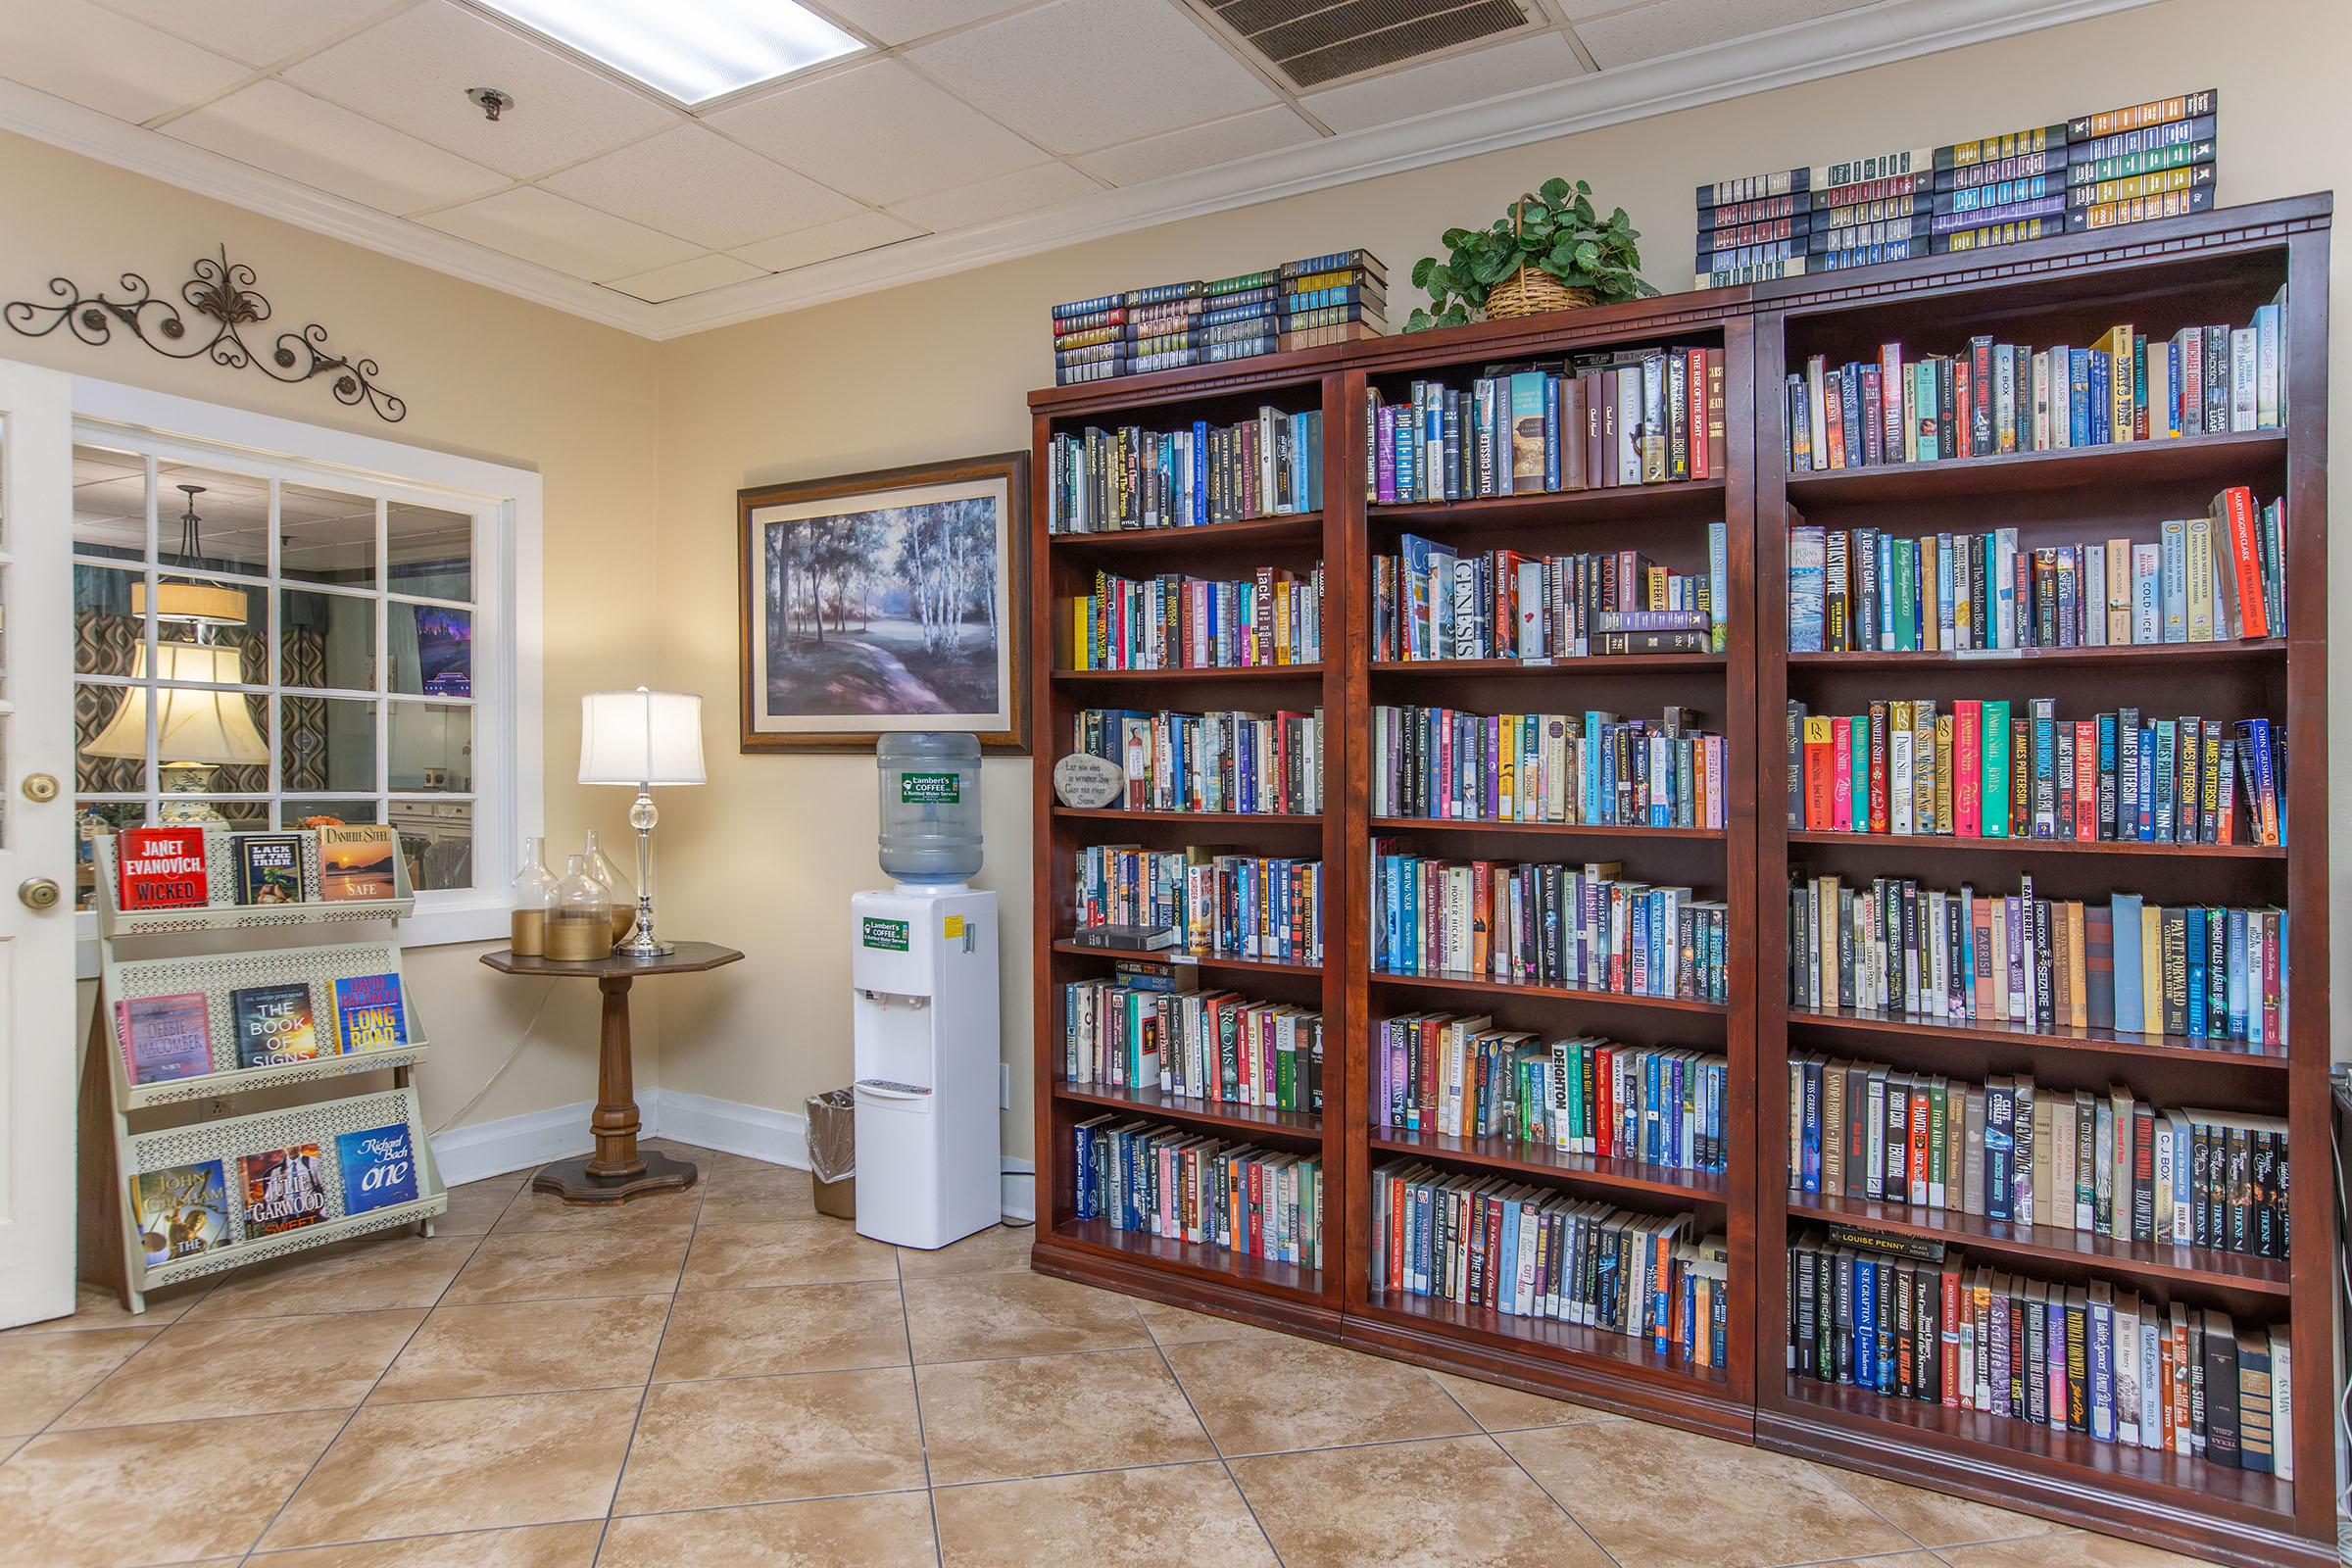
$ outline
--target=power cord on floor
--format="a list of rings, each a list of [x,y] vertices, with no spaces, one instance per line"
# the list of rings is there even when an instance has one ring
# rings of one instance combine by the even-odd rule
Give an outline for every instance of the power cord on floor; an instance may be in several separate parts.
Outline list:
[[[466,1102],[429,1131],[428,1136],[436,1136],[462,1120],[481,1102],[514,1063],[534,1032],[557,988],[558,979],[551,978],[521,1034],[514,1042],[494,1073]]]
[[[1000,1216],[1000,1224],[1004,1228],[1034,1228],[1036,1221],[1033,1213],[1032,1218],[1021,1220]],[[1000,1176],[1013,1175],[1034,1177],[1036,1173],[1032,1170],[1021,1170],[1010,1167],[1003,1167]]]

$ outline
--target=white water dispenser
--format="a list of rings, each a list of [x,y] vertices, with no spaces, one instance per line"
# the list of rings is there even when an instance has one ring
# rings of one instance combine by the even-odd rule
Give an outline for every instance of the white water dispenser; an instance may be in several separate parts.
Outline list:
[[[936,1249],[1000,1222],[1002,1166],[999,1110],[999,962],[997,896],[967,885],[980,860],[978,745],[969,735],[889,735],[878,746],[882,792],[882,867],[898,879],[890,890],[856,893],[852,902],[855,1099],[858,1233],[874,1240],[922,1249]]]

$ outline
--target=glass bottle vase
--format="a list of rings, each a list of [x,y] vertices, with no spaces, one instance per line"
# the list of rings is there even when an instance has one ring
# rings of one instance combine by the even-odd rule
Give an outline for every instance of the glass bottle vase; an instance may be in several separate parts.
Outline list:
[[[612,947],[611,895],[606,885],[587,871],[584,856],[574,855],[567,858],[565,874],[556,886],[546,918],[545,957],[578,962],[609,957]]]
[[[586,831],[581,857],[588,874],[605,884],[612,905],[612,942],[616,945],[628,936],[634,925],[637,911],[637,894],[633,883],[601,849],[598,830],[591,828]]]
[[[540,956],[545,955],[545,922],[558,881],[546,865],[544,837],[531,836],[524,839],[520,869],[511,884],[511,952],[519,956]]]

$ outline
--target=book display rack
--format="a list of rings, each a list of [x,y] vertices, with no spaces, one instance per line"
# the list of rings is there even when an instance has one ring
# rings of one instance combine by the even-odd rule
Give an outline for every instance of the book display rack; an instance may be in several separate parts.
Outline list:
[[[393,855],[389,898],[323,899],[318,842],[310,834],[273,836],[299,850],[299,899],[239,905],[235,835],[204,830],[209,905],[151,910],[121,909],[115,839],[98,839],[95,906],[103,972],[82,1066],[80,1145],[83,1276],[118,1292],[128,1311],[142,1311],[147,1291],[364,1234],[414,1225],[424,1235],[448,1203],[421,1122],[412,1072],[430,1053],[408,987],[395,927],[415,906],[405,865]],[[318,1098],[317,1086],[380,1072],[392,1086]],[[272,1108],[239,1109],[252,1096],[307,1085],[310,1091],[268,1096]],[[382,931],[365,940],[318,944],[303,936]]]
[[[1119,760],[1130,776],[1202,764],[1201,755],[1120,750],[1128,721],[1165,712],[1320,714],[1319,745],[1264,759],[1292,772],[1320,764],[1319,813],[1036,808],[1038,1268],[2242,1563],[2314,1563],[2332,1557],[2326,777],[2328,201],[2312,196],[1966,254],[1034,392],[1034,749],[1042,767],[1074,749]],[[1170,433],[1319,413],[1318,487],[1259,486],[1217,514],[1244,520],[1122,527],[1119,486],[1160,487],[1186,443],[1111,461],[1094,482],[1110,505],[1071,521],[1048,504],[1057,449],[1121,446],[1117,432]],[[1834,1064],[1841,1087],[1874,1072],[1949,1111],[1948,1185],[1823,1180],[1821,1108],[1806,1098]],[[1872,388],[1924,358],[1970,387],[1960,409],[2007,416],[1927,458],[1918,408],[1881,398],[1864,460],[1833,467],[1790,445],[1815,365],[1872,367]],[[1930,754],[1903,748],[1908,827],[1872,832],[1872,755],[1847,734],[1857,820],[1808,798],[1803,718],[1901,705]],[[2119,420],[2154,400],[2152,439],[2037,436],[2033,352],[2125,345]],[[1799,1300],[1838,1267],[1912,1310],[1896,1372],[1798,1354]],[[1804,620],[1821,591],[1814,541],[1869,537],[1918,563],[1911,601],[1821,644]],[[2193,728],[2209,798],[2160,832],[2124,822],[2109,750]],[[2181,358],[2266,321],[2273,356],[2260,414],[2185,419]],[[2157,1193],[2199,1206],[2146,1164],[2163,1149],[2268,1151],[2181,1230],[2148,1211]],[[1986,713],[2025,721],[2024,817],[2000,838],[1978,815]],[[1269,1089],[1298,1054],[1187,1032],[1239,1007],[1304,1034],[1312,1017],[1319,1102]],[[1949,922],[1942,990],[1859,1007],[1837,988],[1878,982],[1883,999],[1887,926],[1925,960],[1928,914]],[[1257,656],[1269,582],[1312,582],[1312,662]],[[1993,1001],[1986,910],[2023,916],[2020,1006]],[[1945,1363],[1975,1368],[1997,1316],[2013,1401],[1941,1379]],[[2034,1207],[2061,1148],[2112,1187],[2083,1182],[2082,1213]],[[1086,927],[1174,925],[1173,949],[1086,941]],[[2029,1083],[2051,1137],[2036,1177],[2017,1099]],[[1999,354],[2015,390],[1976,398],[1977,347]],[[1980,1100],[2017,1117],[2010,1142],[1976,1143]],[[1630,412],[1630,446],[1603,447],[1602,415]],[[2034,622],[2021,638],[1980,629],[1996,609]],[[2066,1355],[2070,1304],[2085,1327],[2082,1371]],[[2134,636],[2133,595],[2154,594],[2152,636]],[[2216,948],[2183,952],[2185,931],[2225,934]]]

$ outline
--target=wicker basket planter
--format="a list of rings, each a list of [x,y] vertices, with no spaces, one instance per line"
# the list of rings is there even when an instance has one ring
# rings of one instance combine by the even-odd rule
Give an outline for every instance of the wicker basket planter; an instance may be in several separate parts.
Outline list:
[[[1656,290],[1640,277],[1639,236],[1621,207],[1601,218],[1592,206],[1588,183],[1553,177],[1533,194],[1520,197],[1485,228],[1447,228],[1441,237],[1445,255],[1424,257],[1411,271],[1412,286],[1429,291],[1430,305],[1414,309],[1403,327],[1407,333],[1485,320],[1508,321],[1654,295]]]
[[[1547,273],[1531,267],[1523,267],[1490,292],[1484,309],[1488,318],[1499,320],[1517,319],[1550,312],[1581,309],[1595,303],[1597,297],[1591,289],[1567,287]]]

